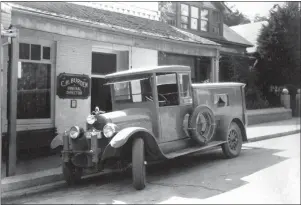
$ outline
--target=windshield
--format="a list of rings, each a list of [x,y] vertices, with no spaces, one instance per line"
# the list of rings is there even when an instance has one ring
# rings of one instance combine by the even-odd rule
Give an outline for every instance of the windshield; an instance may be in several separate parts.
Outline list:
[[[147,78],[142,78],[138,79],[125,81],[115,82],[113,83],[114,95],[115,102],[121,103],[124,102],[133,102],[133,103],[137,102],[141,102],[150,101],[151,98],[152,100],[152,95],[151,78],[149,77],[145,77]]]

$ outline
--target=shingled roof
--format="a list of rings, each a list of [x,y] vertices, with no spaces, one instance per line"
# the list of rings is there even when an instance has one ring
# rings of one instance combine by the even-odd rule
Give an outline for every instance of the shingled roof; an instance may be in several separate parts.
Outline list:
[[[76,20],[80,22],[84,22],[94,24],[98,24],[109,27],[110,29],[114,29],[118,31],[126,31],[134,34],[157,37],[174,40],[194,43],[208,45],[218,46],[219,44],[205,38],[197,36],[177,28],[168,25],[162,22],[129,15],[119,13],[110,11],[103,10],[81,5],[71,3],[63,2],[14,2],[10,4],[11,6],[18,9],[25,10],[37,13],[41,13],[54,16],[63,18]]]

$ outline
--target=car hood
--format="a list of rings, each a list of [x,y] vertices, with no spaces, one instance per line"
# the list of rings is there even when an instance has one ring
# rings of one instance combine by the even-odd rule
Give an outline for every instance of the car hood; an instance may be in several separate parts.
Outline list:
[[[130,108],[132,109],[127,109],[116,111],[111,112],[103,114],[101,115],[104,117],[108,120],[117,125],[121,129],[127,127],[133,126],[142,127],[149,129],[152,129],[151,122],[151,114],[149,110],[138,108]]]

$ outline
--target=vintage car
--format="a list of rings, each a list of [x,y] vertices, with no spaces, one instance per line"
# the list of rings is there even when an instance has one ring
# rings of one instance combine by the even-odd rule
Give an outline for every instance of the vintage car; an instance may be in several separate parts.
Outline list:
[[[76,125],[72,127],[62,135],[58,135],[53,142],[54,146],[63,145],[62,156],[64,177],[68,184],[78,183],[84,172],[88,170],[98,172],[108,169],[112,170],[116,168],[123,169],[130,167],[132,171],[132,178],[134,189],[141,190],[146,186],[146,165],[152,163],[206,150],[216,147],[221,147],[226,158],[233,158],[240,154],[243,141],[247,141],[245,127],[247,123],[244,90],[244,83],[216,83],[192,84],[190,67],[173,65],[175,66],[163,66],[139,69],[133,69],[106,75],[107,85],[111,85],[113,112],[104,113],[97,108],[86,120],[86,128],[80,127]]]

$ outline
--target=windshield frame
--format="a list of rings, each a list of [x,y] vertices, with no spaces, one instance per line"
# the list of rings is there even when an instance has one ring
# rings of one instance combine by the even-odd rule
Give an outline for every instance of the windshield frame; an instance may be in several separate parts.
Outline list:
[[[147,80],[148,78],[149,84],[149,88],[150,92],[148,92],[153,99],[153,82],[152,78],[153,78],[152,74],[144,74],[142,75],[129,76],[129,77],[125,79],[125,77],[119,78],[114,78],[107,82],[106,85],[110,85],[111,89],[112,97],[112,103],[117,104],[127,104],[144,103],[148,101],[144,100],[143,99],[143,95],[146,94],[142,92],[141,87],[142,87],[140,83],[140,93],[135,92],[134,94],[133,91],[133,82],[137,81],[141,83],[141,80]],[[128,95],[122,95],[116,96],[116,91],[114,87],[116,84],[120,84],[121,83],[128,83],[128,87],[129,91]],[[129,96],[129,99],[126,99],[116,100],[116,97],[120,97],[121,96]],[[142,100],[135,101],[133,97],[133,96],[137,96],[139,95],[141,99]]]

